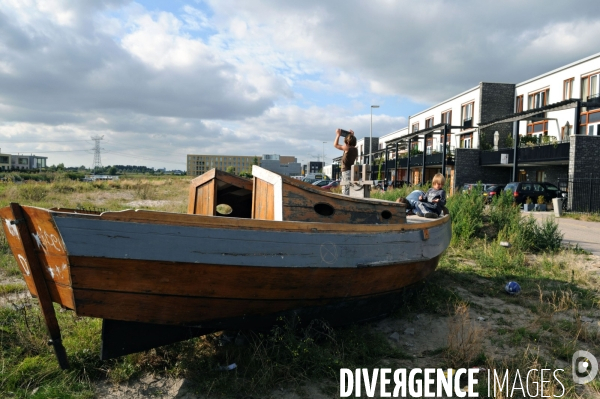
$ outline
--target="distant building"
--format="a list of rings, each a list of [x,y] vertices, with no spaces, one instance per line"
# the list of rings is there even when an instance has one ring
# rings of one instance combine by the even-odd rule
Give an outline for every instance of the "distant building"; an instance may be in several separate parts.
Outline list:
[[[319,173],[323,171],[324,163],[320,161],[310,161],[308,165],[308,173]]]
[[[234,168],[236,174],[246,171],[250,172],[255,159],[258,165],[260,165],[262,157],[231,155],[193,155],[189,154],[187,157],[187,168],[189,176],[196,176],[201,175],[214,168],[225,172],[230,167]]]
[[[265,169],[287,176],[295,176],[301,174],[301,164],[297,162],[296,158],[292,156],[281,156],[277,154],[264,154],[260,163],[260,166]]]
[[[47,164],[47,157],[44,157],[32,155],[11,155],[11,169],[22,169],[24,170],[29,169],[39,169],[46,168]]]
[[[0,170],[6,170],[10,169],[11,165],[11,155],[9,154],[2,154],[0,150]]]

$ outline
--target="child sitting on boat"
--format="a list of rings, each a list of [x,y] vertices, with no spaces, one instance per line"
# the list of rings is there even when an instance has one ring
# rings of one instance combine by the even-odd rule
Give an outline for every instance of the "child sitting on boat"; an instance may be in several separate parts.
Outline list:
[[[420,190],[415,190],[405,197],[401,197],[396,200],[396,202],[406,204],[406,215],[414,215],[415,210],[416,206],[419,201],[419,198],[426,195],[426,193]]]
[[[432,180],[432,188],[429,189],[425,195],[420,195],[414,211],[416,215],[427,218],[438,218],[445,206],[446,202],[446,194],[443,188],[445,182],[445,178],[441,173],[437,173]]]

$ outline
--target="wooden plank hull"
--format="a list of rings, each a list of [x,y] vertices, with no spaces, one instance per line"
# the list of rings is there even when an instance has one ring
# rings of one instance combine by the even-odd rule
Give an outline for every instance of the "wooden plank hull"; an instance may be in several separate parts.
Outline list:
[[[336,224],[281,222],[135,211],[109,212],[97,216],[23,207],[31,226],[44,240],[38,240],[37,254],[43,264],[52,300],[76,311],[78,315],[136,322],[211,327],[213,322],[253,316],[260,317],[298,309],[317,308],[371,298],[395,292],[424,278],[435,269],[439,257],[448,245],[451,235],[449,217],[417,225],[389,226],[351,226]]]
[[[248,201],[251,186],[246,182],[219,175],[221,179],[195,179],[193,212],[207,215],[141,211],[106,212],[101,214],[81,213],[74,210],[49,210],[13,204],[0,210],[3,229],[32,295],[43,293],[46,311],[51,301],[75,311],[77,315],[104,319],[102,358],[108,358],[223,329],[269,329],[279,317],[297,316],[306,322],[316,318],[326,320],[333,326],[381,318],[396,308],[406,287],[413,286],[434,271],[451,238],[450,216],[434,220],[421,219],[423,223],[378,224],[366,208],[358,223],[340,223],[334,218],[325,218],[328,222],[247,219],[250,213],[268,218],[291,214],[287,206],[269,208],[269,201],[256,205],[256,186],[261,186],[267,197],[273,188],[259,180],[254,182],[252,203]],[[203,208],[206,198],[225,198],[243,205],[244,218],[213,216],[216,200],[207,208]],[[148,339],[123,341],[119,336],[122,331],[147,331]],[[350,212],[358,205],[352,200],[339,207],[339,215]],[[55,331],[57,354],[64,353],[57,327]],[[60,355],[61,367],[67,367],[66,355]],[[301,198],[297,187],[288,191]],[[372,208],[381,216],[380,207],[381,203]],[[292,217],[303,218],[308,210]],[[333,201],[334,197],[327,196],[323,201]],[[31,270],[37,271],[35,282]],[[375,223],[363,224],[372,219]]]

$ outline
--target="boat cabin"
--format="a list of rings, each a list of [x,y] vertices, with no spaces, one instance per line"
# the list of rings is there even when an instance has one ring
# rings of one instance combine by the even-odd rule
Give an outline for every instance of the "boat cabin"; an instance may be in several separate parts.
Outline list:
[[[310,184],[254,166],[252,180],[243,178],[214,169],[192,180],[189,193],[188,214],[259,219],[263,220],[366,224],[399,224],[406,223],[406,209],[404,204],[375,199],[359,199],[324,191]]]

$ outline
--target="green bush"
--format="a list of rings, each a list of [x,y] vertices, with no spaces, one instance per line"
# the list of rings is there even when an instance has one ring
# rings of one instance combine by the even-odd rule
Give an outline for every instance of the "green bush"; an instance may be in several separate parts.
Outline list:
[[[508,241],[513,246],[521,251],[536,252],[547,251],[554,252],[560,249],[562,242],[563,236],[558,229],[558,224],[551,218],[546,219],[540,224],[531,216],[524,218],[512,219],[511,223],[503,228],[499,234],[498,239]]]
[[[521,218],[520,208],[514,204],[514,201],[512,193],[508,191],[502,191],[500,194],[494,197],[489,208],[489,212],[490,222],[497,232],[504,230],[502,229]]]
[[[452,218],[452,245],[464,244],[479,234],[483,226],[484,197],[477,187],[466,193],[458,193],[448,198],[447,207]]]
[[[555,252],[559,250],[562,244],[563,234],[558,229],[558,225],[553,218],[546,218],[540,225],[536,223],[534,243],[533,249],[539,251],[546,251]]]
[[[29,182],[21,184],[18,189],[19,197],[28,201],[42,201],[47,196],[48,192],[48,188],[46,184],[42,183]]]

